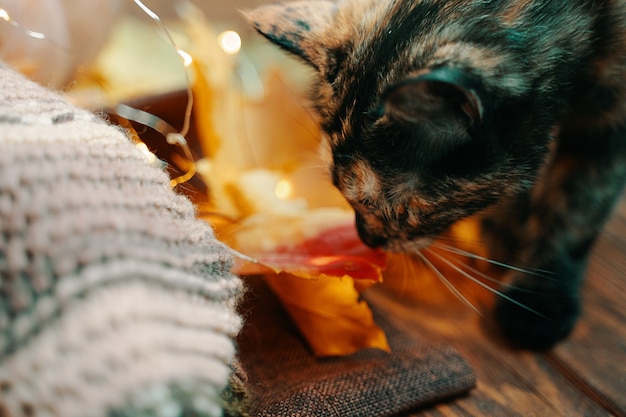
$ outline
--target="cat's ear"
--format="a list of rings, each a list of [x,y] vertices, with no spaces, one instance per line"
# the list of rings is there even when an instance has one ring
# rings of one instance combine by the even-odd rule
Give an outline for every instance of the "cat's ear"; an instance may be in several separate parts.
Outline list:
[[[481,83],[465,70],[460,68],[440,67],[418,73],[399,82],[389,87],[382,96],[385,103],[385,112],[393,119],[403,122],[412,123],[444,117],[467,117],[472,127],[482,123],[485,113]]]
[[[335,3],[330,1],[299,1],[266,5],[244,13],[244,15],[257,31],[274,43],[289,52],[302,58],[308,63],[319,70],[325,66],[327,58],[318,36],[329,26],[336,7]]]

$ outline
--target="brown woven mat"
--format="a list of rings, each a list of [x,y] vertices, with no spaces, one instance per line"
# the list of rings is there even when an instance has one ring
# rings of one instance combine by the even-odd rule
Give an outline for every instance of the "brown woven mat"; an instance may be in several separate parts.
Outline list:
[[[386,332],[392,350],[391,354],[374,349],[364,350],[346,357],[318,359],[313,356],[277,299],[260,279],[252,279],[249,285],[248,294],[241,308],[246,324],[239,337],[240,361],[247,374],[252,397],[252,416],[288,416],[361,417],[392,416],[466,392],[474,387],[476,381],[474,373],[465,360],[451,346],[430,344],[423,340],[417,340],[395,329],[382,312],[375,312],[377,322]]]

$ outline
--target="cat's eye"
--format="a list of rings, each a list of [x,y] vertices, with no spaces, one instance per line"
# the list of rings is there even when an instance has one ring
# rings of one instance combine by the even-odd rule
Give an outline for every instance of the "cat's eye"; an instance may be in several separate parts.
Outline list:
[[[372,122],[376,121],[382,118],[385,114],[385,110],[383,106],[382,105],[378,105],[374,107],[369,109],[365,112],[364,113]]]

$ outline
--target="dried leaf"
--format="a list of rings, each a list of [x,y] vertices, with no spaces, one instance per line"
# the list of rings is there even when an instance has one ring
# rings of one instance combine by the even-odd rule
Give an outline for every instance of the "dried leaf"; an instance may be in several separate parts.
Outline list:
[[[358,237],[353,220],[348,223],[321,230],[316,236],[297,241],[292,244],[283,245],[264,251],[245,251],[247,255],[255,259],[258,263],[241,262],[235,271],[242,274],[266,273],[268,268],[275,273],[288,273],[302,278],[315,279],[322,275],[337,278],[349,277],[355,280],[368,280],[372,282],[380,282],[382,278],[382,271],[386,266],[387,253],[366,247]]]
[[[287,274],[267,275],[266,280],[272,289],[279,297],[316,356],[336,356],[347,355],[365,347],[376,348],[389,351],[390,349],[384,332],[374,323],[370,309],[364,301],[359,301],[359,295],[351,278],[345,277],[340,279],[320,275],[316,280],[304,279]]]

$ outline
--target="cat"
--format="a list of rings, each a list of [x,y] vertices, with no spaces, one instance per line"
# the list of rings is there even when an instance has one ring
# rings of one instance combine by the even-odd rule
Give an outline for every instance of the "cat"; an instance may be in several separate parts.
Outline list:
[[[512,269],[513,283],[495,307],[494,317],[503,335],[517,348],[546,350],[570,334],[581,312],[581,288],[590,249],[626,184],[626,0],[340,0],[336,3],[321,0],[266,5],[245,14],[248,20],[264,37],[303,60],[316,71],[311,101],[324,133],[332,180],[354,209],[360,238],[368,245],[396,252],[417,253],[456,221],[478,213],[486,213],[482,230],[491,244],[493,257],[516,259],[522,268]]]

